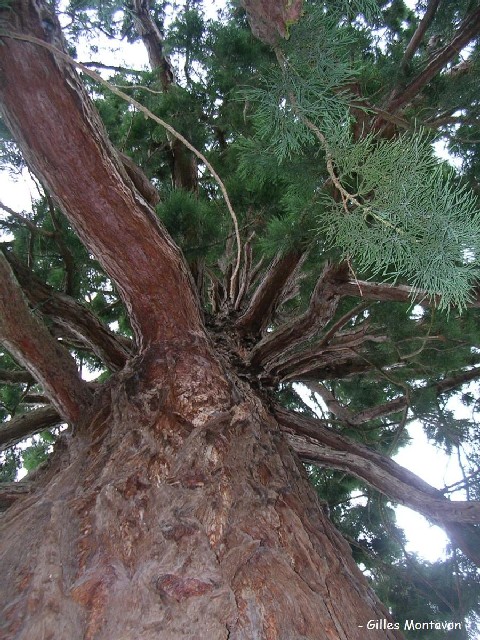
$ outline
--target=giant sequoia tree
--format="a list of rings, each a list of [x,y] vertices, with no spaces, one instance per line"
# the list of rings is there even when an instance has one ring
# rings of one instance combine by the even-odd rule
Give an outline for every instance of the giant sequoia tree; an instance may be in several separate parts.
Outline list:
[[[187,3],[163,28],[166,3],[73,1],[59,12],[42,0],[8,0],[0,3],[0,88],[3,161],[12,168],[28,165],[42,191],[31,215],[3,208],[0,296],[3,470],[1,564],[2,638],[143,639],[353,639],[366,637],[367,620],[392,620],[379,595],[399,618],[472,622],[479,605],[475,568],[480,559],[478,459],[474,398],[466,386],[480,375],[477,320],[480,223],[476,198],[478,191],[478,46],[480,11],[477,2],[421,2],[414,13],[402,1],[282,2],[248,0],[208,22],[198,2]],[[454,501],[390,459],[407,440],[406,425],[420,417],[430,438],[462,461],[464,495]],[[447,561],[426,569],[403,555],[403,535],[396,525],[391,502],[408,505],[445,529],[453,546]],[[111,67],[108,83],[97,74],[101,61],[76,62],[76,38],[101,31],[111,37],[144,42],[150,65],[148,71]],[[22,482],[13,482],[21,454],[16,443],[48,429],[57,442],[45,463]],[[464,163],[460,175],[435,159],[430,143],[442,136]],[[472,421],[456,421],[445,403],[463,389],[463,401],[472,405]],[[404,631],[393,628],[368,631],[368,637],[401,638]],[[81,379],[79,366],[97,373],[92,383]],[[353,559],[366,566],[377,596]]]

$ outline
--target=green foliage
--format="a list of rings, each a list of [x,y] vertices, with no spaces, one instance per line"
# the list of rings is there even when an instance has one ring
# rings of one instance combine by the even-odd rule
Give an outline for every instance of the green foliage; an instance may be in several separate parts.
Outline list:
[[[13,482],[16,478],[18,469],[21,464],[21,459],[19,451],[15,448],[10,448],[0,454],[0,482]]]
[[[265,236],[260,243],[265,255],[271,258],[277,254],[284,255],[290,251],[298,250],[306,246],[306,238],[305,234],[299,226],[295,217],[286,215],[282,217],[273,217],[268,223]]]
[[[30,472],[37,468],[48,459],[48,456],[51,451],[54,440],[53,434],[49,431],[46,431],[41,434],[32,438],[32,444],[24,449],[21,454],[22,462],[25,469]]]
[[[477,637],[479,609],[478,592],[480,587],[479,576],[475,566],[460,554],[452,553],[445,559],[432,564],[406,552],[404,532],[395,524],[395,513],[385,497],[373,492],[360,483],[338,472],[328,471],[311,466],[307,470],[321,498],[327,502],[330,517],[351,545],[353,556],[365,572],[375,590],[397,621],[413,620],[417,621],[462,622],[461,630],[408,630],[403,633],[408,638],[426,638],[437,640],[454,637],[460,640]],[[338,489],[332,493],[333,485]]]
[[[368,22],[372,22],[378,17],[379,13],[378,2],[375,0],[343,0],[340,2],[333,3],[334,8],[338,11],[345,12],[350,19],[359,15]]]
[[[204,18],[201,12],[197,7],[186,9],[186,10],[176,17],[171,24],[166,41],[166,45],[169,50],[173,52],[182,52],[189,56],[201,54],[204,48],[204,41],[206,33],[206,26]]]
[[[216,242],[223,240],[225,236],[222,227],[225,223],[219,215],[218,207],[214,204],[199,200],[191,193],[181,190],[172,190],[166,200],[157,206],[159,216],[174,239],[182,247],[188,259],[204,254],[207,248],[214,246]]]
[[[238,22],[213,22],[210,27],[205,39],[207,51],[202,60],[206,66],[207,76],[206,80],[215,97],[222,96],[227,96],[237,90],[239,86],[245,85],[252,86],[252,75],[254,76],[257,69],[265,64],[265,58],[271,59],[270,53],[252,34],[246,23],[238,24]]]
[[[274,154],[265,149],[257,140],[241,137],[235,143],[235,147],[238,152],[238,173],[240,178],[250,185],[250,187],[256,190],[262,187],[269,182],[277,183],[281,180],[283,173],[283,168],[281,168]]]
[[[0,388],[0,403],[9,413],[13,414],[21,402],[24,391],[18,386],[9,385]]]
[[[282,55],[280,68],[269,68],[262,86],[244,90],[240,97],[256,104],[253,121],[257,134],[280,164],[294,156],[302,156],[315,142],[331,158],[338,182],[345,192],[340,203],[338,197],[324,193],[324,205],[318,214],[318,227],[330,245],[339,248],[347,259],[352,259],[359,270],[390,281],[403,280],[430,296],[441,295],[440,306],[464,308],[479,274],[477,257],[480,235],[480,221],[476,199],[468,189],[459,187],[457,176],[438,162],[433,155],[429,139],[424,133],[400,136],[394,140],[376,140],[372,134],[354,142],[350,132],[352,123],[347,115],[347,106],[350,98],[345,88],[354,76],[354,70],[347,55],[350,46],[355,45],[355,35],[339,24],[338,14],[313,9],[296,25]],[[243,144],[240,171],[247,175],[254,146],[249,140]],[[259,164],[256,181],[263,181],[271,164],[264,161]],[[289,229],[278,221],[272,227],[274,240]],[[323,139],[316,136],[313,126],[317,126]]]
[[[8,168],[12,175],[21,172],[19,171],[25,167],[25,162],[2,118],[0,116],[0,166]]]
[[[332,158],[338,181],[352,198],[339,203],[337,198],[325,196],[327,204],[319,215],[318,225],[330,245],[339,247],[346,258],[353,258],[359,269],[388,280],[404,279],[417,289],[426,291],[428,296],[441,295],[441,306],[447,308],[452,305],[464,308],[479,274],[477,257],[480,235],[480,221],[476,200],[471,192],[458,186],[456,176],[436,161],[426,135],[403,136],[393,141],[377,140],[371,135],[353,143],[343,100],[349,97],[332,91],[338,83],[334,72],[327,73],[330,85],[319,76],[318,85],[309,77],[303,84],[295,74],[275,72],[270,75],[270,86],[245,92],[244,96],[259,103],[254,122],[260,138],[268,140],[272,151],[280,162],[294,154],[299,154],[314,141],[315,137],[307,121],[321,121],[319,126],[325,136],[326,153]],[[241,162],[242,171],[249,163],[250,146],[244,145],[245,156]],[[259,180],[265,175],[260,164]]]
[[[462,622],[461,628],[452,630],[439,629],[427,630],[408,630],[404,633],[407,638],[436,640],[454,638],[458,640],[465,640],[476,637],[479,607],[477,596],[479,586],[475,568],[460,556],[453,555],[444,561],[433,564],[409,556],[404,563],[396,563],[387,571],[378,567],[374,571],[373,585],[385,602],[391,604],[393,615],[399,620],[432,620],[446,622]],[[425,592],[427,586],[434,595],[426,599]],[[470,613],[469,620],[464,621],[464,613],[467,609]],[[461,592],[461,599],[457,596]]]
[[[301,151],[305,146],[315,141],[315,136],[305,122],[304,117],[321,126],[327,113],[332,121],[345,121],[349,96],[344,87],[353,78],[354,72],[348,56],[349,47],[355,43],[356,36],[353,31],[339,24],[340,17],[336,12],[325,13],[322,7],[314,7],[306,10],[306,14],[298,24],[294,26],[282,56],[282,67],[272,66],[265,70],[265,79],[259,88],[244,89],[240,98],[249,100],[257,105],[253,120],[259,137],[267,142],[280,161]]]
[[[443,309],[453,305],[463,308],[470,298],[470,292],[480,273],[477,258],[480,242],[480,217],[473,194],[466,189],[459,187],[453,171],[447,170],[434,159],[427,139],[423,136],[403,136],[393,141],[383,140],[377,141],[370,135],[355,144],[339,130],[337,137],[329,140],[329,148],[335,164],[339,181],[360,204],[355,206],[350,202],[338,203],[330,197],[328,210],[319,217],[319,225],[331,243],[340,247],[346,257],[353,256],[361,270],[392,280],[404,278],[418,290],[424,290],[431,296],[442,294],[440,305]]]

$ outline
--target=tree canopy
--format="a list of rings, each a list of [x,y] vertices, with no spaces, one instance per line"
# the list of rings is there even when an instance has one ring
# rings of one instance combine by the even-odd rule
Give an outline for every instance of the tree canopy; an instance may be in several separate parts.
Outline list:
[[[178,298],[175,318],[163,314],[161,331],[167,335],[190,314],[195,318],[186,329],[194,331],[199,317],[211,340],[240,376],[267,401],[293,450],[299,455],[333,523],[349,542],[355,559],[395,618],[462,622],[462,629],[405,630],[410,638],[473,638],[479,627],[480,498],[478,397],[479,351],[480,154],[479,150],[480,6],[471,0],[417,2],[413,9],[402,0],[298,1],[287,3],[252,0],[227,5],[216,18],[208,17],[206,2],[188,0],[180,6],[165,1],[76,0],[52,5],[63,27],[44,17],[44,38],[4,29],[12,9],[10,0],[0,3],[0,43],[20,39],[77,69],[120,160],[113,170],[129,177],[144,208],[156,211],[162,244],[145,223],[132,231],[119,212],[115,225],[97,220],[98,240],[88,243],[86,230],[65,215],[60,186],[38,182],[39,196],[30,212],[15,211],[2,203],[0,336],[5,345],[0,357],[0,401],[2,458],[0,504],[5,508],[31,489],[28,481],[14,483],[21,464],[30,472],[47,461],[61,424],[77,420],[78,406],[160,331],[149,319],[186,282],[194,282],[195,297]],[[408,424],[419,419],[430,442],[458,461],[461,476],[455,486],[434,488],[391,460],[409,441]],[[445,559],[430,564],[406,552],[406,537],[395,521],[395,504],[406,504],[446,530],[452,544]],[[142,42],[148,54],[149,68],[109,67],[96,57],[100,33],[115,42]],[[36,163],[21,152],[6,108],[0,121],[0,162],[14,174],[26,166],[38,174]],[[35,369],[19,356],[27,336],[35,334],[49,356],[65,363],[61,379],[46,387],[42,364]],[[160,269],[157,251],[177,262],[160,293],[154,287]],[[456,160],[456,169],[436,155],[433,145],[441,140]],[[71,397],[79,369],[94,379]],[[139,275],[122,282],[125,260],[134,263]],[[456,417],[451,399],[470,409],[470,419]],[[79,191],[100,176],[93,162]],[[87,41],[92,59],[78,59],[79,42]],[[91,188],[91,200],[104,198],[103,190]],[[142,253],[134,251],[139,236],[146,242]],[[111,228],[118,230],[112,246]]]

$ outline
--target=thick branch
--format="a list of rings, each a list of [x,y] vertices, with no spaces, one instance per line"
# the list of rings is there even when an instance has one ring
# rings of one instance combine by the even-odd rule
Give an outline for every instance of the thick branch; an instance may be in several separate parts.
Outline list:
[[[327,406],[328,410],[340,420],[350,425],[355,426],[402,411],[408,407],[408,399],[404,396],[400,396],[394,399],[356,413],[352,412],[338,401],[327,387],[317,382],[309,382],[305,384],[313,393],[318,393]],[[448,391],[454,390],[464,384],[480,377],[480,367],[476,367],[467,371],[463,371],[454,376],[450,376],[436,383],[427,386],[427,388],[434,388],[436,392],[437,396]],[[415,389],[411,393],[415,398]],[[421,392],[424,388],[416,390]]]
[[[413,473],[403,468],[392,460],[373,451],[365,446],[349,440],[327,428],[322,421],[305,417],[278,407],[275,411],[275,416],[284,431],[291,446],[303,460],[320,464],[329,468],[343,470],[364,481],[391,499],[415,510],[444,527],[447,532],[451,530],[452,535],[464,552],[480,565],[480,544],[475,548],[461,546],[468,536],[460,533],[465,530],[459,523],[472,524],[480,522],[480,502],[450,501],[438,490],[434,488]],[[469,535],[476,535],[480,543],[480,536],[474,528],[469,527]]]
[[[347,439],[324,426],[320,421],[295,414],[282,408],[276,408],[275,417],[290,435],[296,450],[303,449],[302,457],[339,469],[347,471],[366,482],[395,501],[411,508],[430,518],[443,522],[459,522],[480,523],[480,502],[450,501],[439,490],[435,489],[414,474],[387,457],[373,451],[365,446]]]
[[[237,312],[241,306],[250,284],[250,277],[252,266],[252,259],[253,253],[251,241],[255,235],[253,232],[243,246],[243,261],[241,271],[239,278],[238,294],[237,294],[234,305],[234,308]]]
[[[84,66],[114,71],[116,73],[124,73],[130,75],[143,75],[145,70],[138,70],[126,67],[120,66],[108,65],[99,61],[87,61],[80,63]]]
[[[407,400],[403,395],[390,401],[369,408],[355,414],[351,410],[340,403],[329,389],[320,383],[311,382],[306,385],[309,389],[320,396],[327,406],[328,410],[340,420],[346,424],[353,426],[357,426],[375,419],[382,418],[400,411],[404,410],[408,404]]]
[[[156,206],[160,201],[160,197],[158,192],[140,167],[125,153],[119,152],[120,158],[129,177],[139,192],[152,207]]]
[[[425,13],[406,48],[403,58],[400,65],[401,69],[404,71],[420,45],[426,32],[433,20],[441,0],[429,0]]]
[[[44,39],[52,34],[45,34],[36,4],[14,3],[5,17],[4,29],[9,34],[17,28],[27,37],[35,37],[48,48],[19,39],[3,36],[0,51],[0,83],[1,113],[22,150],[27,161],[51,192],[85,244],[115,282],[131,314],[132,324],[142,347],[146,342],[169,339],[199,332],[201,324],[200,314],[188,270],[179,251],[157,219],[153,211],[132,185],[116,152],[108,140],[103,126],[72,65]],[[55,37],[60,38],[60,29],[55,17],[51,16]],[[119,239],[127,249],[128,255],[118,250]]]
[[[428,305],[429,301],[425,294],[417,293],[412,287],[405,285],[395,285],[366,281],[350,280],[339,285],[339,290],[342,295],[360,297],[364,298],[368,300],[402,302],[413,302],[417,304]]]
[[[465,17],[451,42],[436,53],[428,62],[424,70],[404,88],[395,90],[388,103],[385,107],[385,110],[392,114],[411,101],[432,78],[450,61],[457,56],[464,47],[480,33],[480,9],[478,8]]]
[[[21,364],[25,366],[43,387],[46,394],[65,421],[76,421],[90,402],[91,395],[85,383],[80,378],[75,362],[68,352],[54,339],[46,328],[29,309],[27,302],[7,260],[0,251],[0,339]]]
[[[322,329],[333,316],[341,296],[338,292],[338,282],[345,278],[345,266],[327,264],[318,280],[311,297],[309,307],[306,312],[299,317],[281,326],[260,341],[252,352],[251,361],[253,367],[271,360],[277,355],[291,349],[297,344],[306,340]]]
[[[263,279],[254,294],[246,311],[239,319],[236,324],[237,329],[243,334],[249,334],[258,335],[270,324],[278,307],[282,300],[283,293],[288,287],[303,260],[304,255],[299,252],[290,252],[283,256],[277,255],[270,265]]]
[[[35,489],[31,481],[24,481],[22,482],[4,482],[0,483],[0,512],[5,510],[11,506],[16,500],[32,492]]]
[[[348,377],[369,372],[374,369],[374,365],[349,352],[345,353],[332,352],[328,353],[325,352],[315,368],[315,363],[311,362],[304,372],[297,371],[287,378],[293,382],[307,382],[322,380],[335,380],[348,378]]]
[[[18,213],[6,205],[0,202],[0,208],[11,216],[15,220],[21,225],[25,226],[30,231],[35,234],[37,233],[49,237],[53,237],[54,233],[37,227],[33,222],[21,214]]]
[[[350,296],[361,297],[370,300],[382,301],[405,302],[414,303],[423,306],[429,306],[438,305],[440,298],[439,296],[429,297],[426,292],[417,290],[412,287],[405,285],[395,285],[366,281],[350,280],[345,282],[339,283],[338,288],[339,293],[343,296]],[[480,292],[474,289],[472,298],[467,306],[476,308],[480,306]]]
[[[31,384],[35,383],[35,380],[31,374],[27,371],[12,370],[0,369],[0,383],[12,384],[23,383],[27,384]]]
[[[165,55],[163,43],[164,39],[163,35],[150,14],[150,6],[148,0],[133,0],[132,4],[134,20],[137,32],[141,38],[147,51],[151,68],[160,72],[160,77],[163,90],[166,91],[174,81],[174,71],[168,59]]]
[[[269,371],[282,380],[295,380],[304,379],[306,375],[329,362],[336,361],[337,366],[340,362],[347,360],[358,359],[361,348],[367,342],[386,342],[386,336],[377,336],[366,333],[366,327],[356,331],[352,335],[338,336],[335,341],[326,346],[320,346],[314,345],[311,349],[300,350],[292,355],[286,357],[280,356],[268,365]]]
[[[361,302],[353,308],[339,318],[334,322],[320,339],[319,345],[327,345],[344,326],[351,320],[365,310],[369,306],[369,302]]]
[[[61,325],[66,327],[78,338],[88,345],[99,358],[113,371],[123,368],[128,355],[128,350],[122,345],[114,334],[110,331],[85,307],[78,303],[72,298],[51,288],[43,283],[23,265],[10,254],[5,255],[12,266],[19,282],[32,305],[39,306],[41,312],[48,315]]]
[[[44,430],[59,425],[64,422],[56,409],[52,406],[47,406],[15,417],[9,421],[0,424],[0,451],[12,446],[23,440]]]
[[[400,396],[392,400],[369,408],[355,414],[353,418],[354,420],[354,425],[358,425],[377,419],[386,417],[404,410],[408,407],[408,399],[404,396]]]
[[[328,411],[341,421],[347,424],[353,424],[354,419],[354,415],[349,408],[343,405],[338,401],[330,390],[322,384],[312,382],[305,385],[313,392],[319,395],[327,407]]]
[[[168,91],[175,82],[174,69],[165,53],[164,46],[164,36],[155,22],[151,13],[149,0],[133,0],[133,12],[136,29],[146,48],[151,68],[159,74],[163,91]],[[169,137],[169,141],[172,157],[173,183],[176,188],[182,188],[196,193],[198,189],[198,171],[196,158],[190,153],[178,139]]]
[[[44,405],[49,404],[49,399],[45,395],[38,393],[28,393],[25,395],[22,394],[21,400],[21,404],[25,404]]]
[[[480,367],[475,367],[467,371],[463,371],[453,376],[448,377],[437,383],[435,386],[437,390],[437,394],[439,395],[448,391],[455,389],[464,384],[480,377]]]

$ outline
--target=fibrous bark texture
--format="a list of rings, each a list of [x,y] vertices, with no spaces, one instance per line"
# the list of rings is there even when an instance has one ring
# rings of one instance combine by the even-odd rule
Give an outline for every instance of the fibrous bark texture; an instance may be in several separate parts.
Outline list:
[[[325,265],[305,313],[270,330],[274,314],[295,288],[298,268],[305,256],[300,251],[276,258],[249,300],[249,285],[255,280],[248,240],[244,246],[244,263],[228,287],[213,278],[212,308],[235,314],[211,324],[208,338],[198,300],[203,270],[200,262],[189,266],[151,208],[158,196],[132,162],[115,151],[70,59],[63,53],[60,27],[41,0],[14,0],[8,10],[0,10],[0,112],[31,166],[85,244],[118,288],[134,330],[136,340],[126,345],[66,296],[46,289],[1,254],[0,336],[27,372],[0,372],[0,379],[40,382],[52,405],[11,421],[4,442],[64,418],[72,429],[61,438],[47,468],[16,491],[5,485],[0,493],[0,506],[12,505],[1,520],[0,597],[4,607],[0,625],[0,639],[63,638],[74,640],[188,640],[361,640],[368,620],[389,619],[354,562],[349,548],[327,518],[296,454],[348,471],[402,501],[406,492],[417,507],[429,495],[426,513],[434,517],[446,501],[378,455],[312,423],[275,411],[267,388],[280,380],[316,380],[372,367],[357,354],[364,341],[383,341],[363,322],[348,329],[352,314],[335,315],[341,298],[353,293],[346,266]],[[72,360],[30,305],[42,305],[42,314],[61,325],[109,365],[113,377],[93,388],[82,381]],[[261,1],[244,2],[255,30],[268,42],[275,42],[301,14],[301,1],[275,3]],[[137,26],[166,92],[173,81],[160,32],[149,13],[148,1],[134,1]],[[174,184],[196,191],[196,163],[174,142]],[[449,528],[464,546],[465,528],[450,522],[461,515],[467,526],[478,519],[478,509],[449,504]],[[364,287],[367,299],[403,299],[406,291],[372,285]],[[407,407],[402,399],[370,411],[369,417]],[[373,630],[368,638],[401,638],[398,630]],[[342,418],[355,427],[366,415],[345,413]],[[196,292],[191,273],[198,275]]]
[[[275,45],[279,37],[288,38],[288,28],[300,18],[302,10],[302,0],[242,0],[242,4],[246,11],[253,34],[264,42],[271,45]]]
[[[176,351],[137,360],[103,390],[74,439],[60,448],[43,477],[41,494],[29,494],[8,511],[1,526],[4,554],[1,569],[1,599],[5,604],[1,638],[48,637],[93,640],[123,638],[175,640],[193,638],[249,640],[253,639],[363,639],[362,625],[369,619],[388,617],[352,560],[349,548],[320,508],[302,467],[292,454],[275,421],[256,397],[239,382],[232,386],[216,363],[208,360],[207,354]],[[395,638],[397,632],[372,631],[372,637]],[[156,382],[148,385],[137,382],[156,371]],[[200,417],[198,403],[209,412]]]
[[[79,418],[82,407],[90,401],[90,394],[85,383],[81,380],[74,360],[70,355],[51,335],[43,324],[35,316],[29,308],[26,300],[3,253],[0,252],[0,277],[2,281],[0,292],[0,339],[17,358],[19,362],[23,363],[36,379],[42,383],[47,394],[65,420],[75,420]]]
[[[29,437],[50,427],[60,425],[62,420],[55,408],[52,406],[47,406],[15,417],[0,427],[0,451],[12,446]]]
[[[2,37],[0,64],[0,106],[2,116],[21,147],[27,161],[48,188],[84,243],[116,283],[129,312],[139,345],[178,334],[180,327],[188,333],[198,331],[200,322],[198,303],[193,292],[189,273],[180,253],[158,221],[152,209],[128,177],[120,157],[109,141],[102,123],[76,73],[69,63],[38,45],[9,37]],[[47,35],[43,26],[42,8],[25,3],[9,16],[4,31],[22,33],[50,43],[52,39],[61,46],[60,29],[53,16],[49,20],[50,26]],[[129,249],[129,260],[118,249],[119,237]],[[21,100],[18,96],[28,96],[28,100]]]

